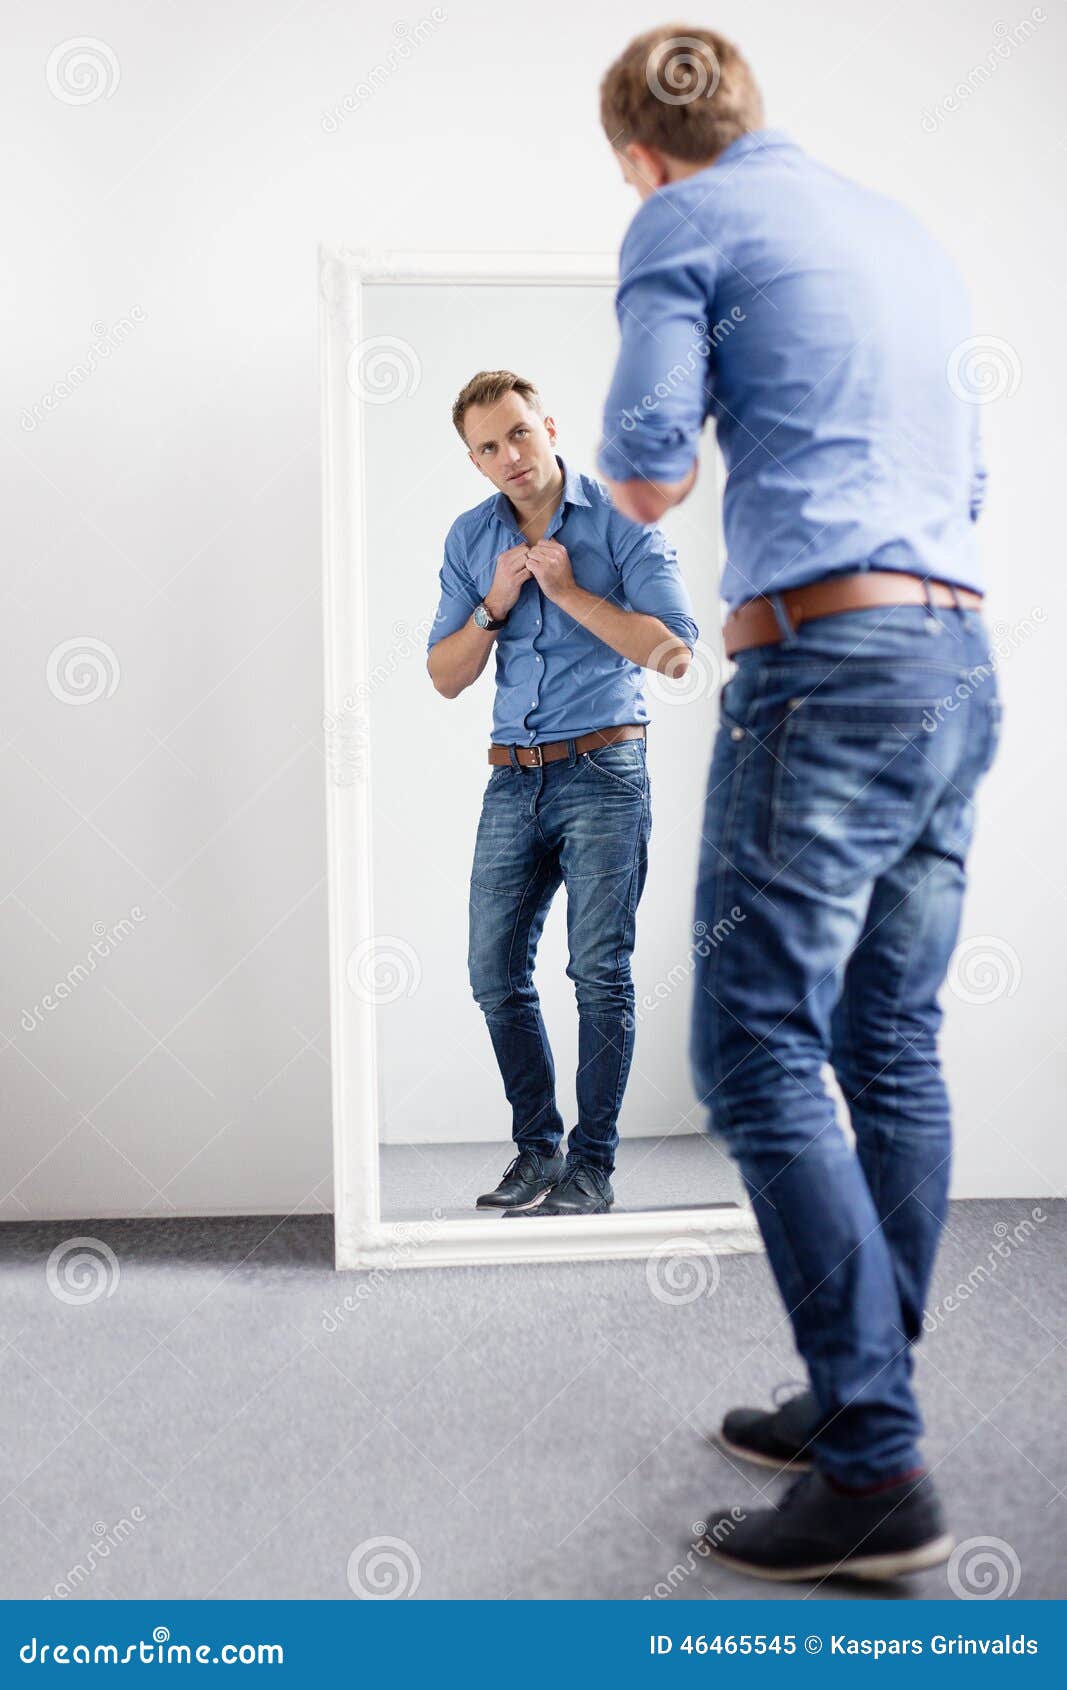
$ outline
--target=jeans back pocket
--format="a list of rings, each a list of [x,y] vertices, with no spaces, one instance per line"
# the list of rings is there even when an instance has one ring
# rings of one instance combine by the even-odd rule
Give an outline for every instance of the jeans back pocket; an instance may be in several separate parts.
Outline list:
[[[768,744],[774,759],[770,801],[768,852],[779,873],[786,870],[821,891],[845,896],[882,871],[906,846],[922,801],[937,775],[929,756],[929,707],[927,701],[827,702],[805,697],[793,703]]]

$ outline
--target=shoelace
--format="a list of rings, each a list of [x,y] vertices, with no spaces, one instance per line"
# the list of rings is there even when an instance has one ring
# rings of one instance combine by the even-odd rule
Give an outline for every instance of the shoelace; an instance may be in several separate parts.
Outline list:
[[[578,1182],[581,1188],[588,1191],[591,1187],[596,1188],[595,1178],[582,1163],[567,1163],[559,1180],[554,1183],[557,1190]],[[519,1152],[504,1171],[503,1182],[513,1177],[523,1178],[523,1164],[528,1166],[531,1177],[536,1177],[541,1171],[531,1152]]]
[[[556,1183],[556,1189],[560,1190],[577,1181],[582,1170],[578,1164],[567,1164],[560,1179]]]
[[[520,1152],[513,1159],[506,1169],[502,1178],[502,1183],[514,1176],[521,1178],[522,1174],[523,1164],[529,1164],[531,1175],[537,1171],[530,1153],[526,1152]]]
[[[556,1191],[564,1188],[568,1185],[577,1183],[582,1190],[596,1195],[600,1195],[600,1188],[595,1175],[587,1166],[581,1163],[571,1163],[566,1166],[563,1174],[556,1184]]]

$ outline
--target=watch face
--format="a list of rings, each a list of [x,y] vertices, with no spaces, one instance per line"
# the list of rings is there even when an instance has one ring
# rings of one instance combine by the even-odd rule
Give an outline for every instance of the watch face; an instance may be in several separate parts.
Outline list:
[[[485,627],[490,619],[484,605],[480,604],[475,608],[474,617],[476,622],[480,627]]]

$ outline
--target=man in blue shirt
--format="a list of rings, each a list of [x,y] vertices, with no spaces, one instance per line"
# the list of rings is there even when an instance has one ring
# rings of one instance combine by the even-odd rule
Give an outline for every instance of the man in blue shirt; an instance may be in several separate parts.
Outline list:
[[[995,757],[1001,720],[974,531],[986,480],[965,368],[971,334],[965,290],[944,251],[904,209],[813,161],[783,132],[765,127],[759,88],[739,51],[711,30],[666,28],[636,38],[601,82],[601,119],[623,173],[642,199],[622,244],[617,302],[621,347],[605,410],[599,465],[621,510],[652,522],[693,487],[704,420],[711,416],[725,463],[725,651],[738,665],[725,685],[706,801],[695,913],[707,932],[735,904],[745,911],[726,941],[697,955],[690,1053],[695,1083],[713,1129],[737,1157],[811,1387],[776,1412],[735,1408],[724,1419],[719,1441],[732,1455],[805,1474],[779,1507],[707,1516],[716,1557],[774,1580],[820,1577],[839,1568],[874,1579],[944,1561],[953,1546],[920,1452],[912,1357],[947,1201],[950,1113],[938,1058],[939,992],[958,935],[976,788]],[[855,1147],[844,1138],[822,1075],[831,1062],[849,1107]]]
[[[496,693],[488,761],[493,766],[482,802],[469,895],[469,974],[473,993],[484,1013],[512,1113],[516,1154],[495,1190],[478,1197],[477,1206],[506,1215],[601,1213],[611,1208],[618,1114],[632,1058],[634,993],[630,970],[637,907],[646,877],[651,804],[645,737],[649,713],[641,688],[642,667],[680,679],[699,635],[673,550],[660,533],[620,514],[599,482],[569,468],[555,452],[556,427],[532,383],[508,370],[475,375],[456,400],[452,419],[473,463],[498,491],[452,524],[445,541],[438,608],[428,642],[428,670],[439,693],[452,699],[478,679],[496,647]],[[567,891],[569,966],[579,1010],[578,1119],[560,1156],[564,1124],[556,1104],[553,1059],[532,975],[537,946],[551,900],[562,883]]]

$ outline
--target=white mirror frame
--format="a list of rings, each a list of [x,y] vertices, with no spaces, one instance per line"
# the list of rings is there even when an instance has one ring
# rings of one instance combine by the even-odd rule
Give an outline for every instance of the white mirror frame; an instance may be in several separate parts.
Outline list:
[[[348,964],[357,947],[373,968],[374,906],[372,872],[371,755],[366,695],[369,682],[363,405],[348,378],[349,359],[363,339],[363,290],[384,284],[613,286],[618,272],[615,257],[593,254],[375,254],[332,244],[319,247],[322,407],[326,778],[335,1210],[335,1266],[341,1270],[495,1263],[519,1263],[750,1251],[761,1247],[749,1207],[689,1208],[571,1218],[544,1218],[519,1226],[472,1212],[470,1219],[391,1222],[381,1218],[376,1008],[370,994],[359,994],[349,985]]]

